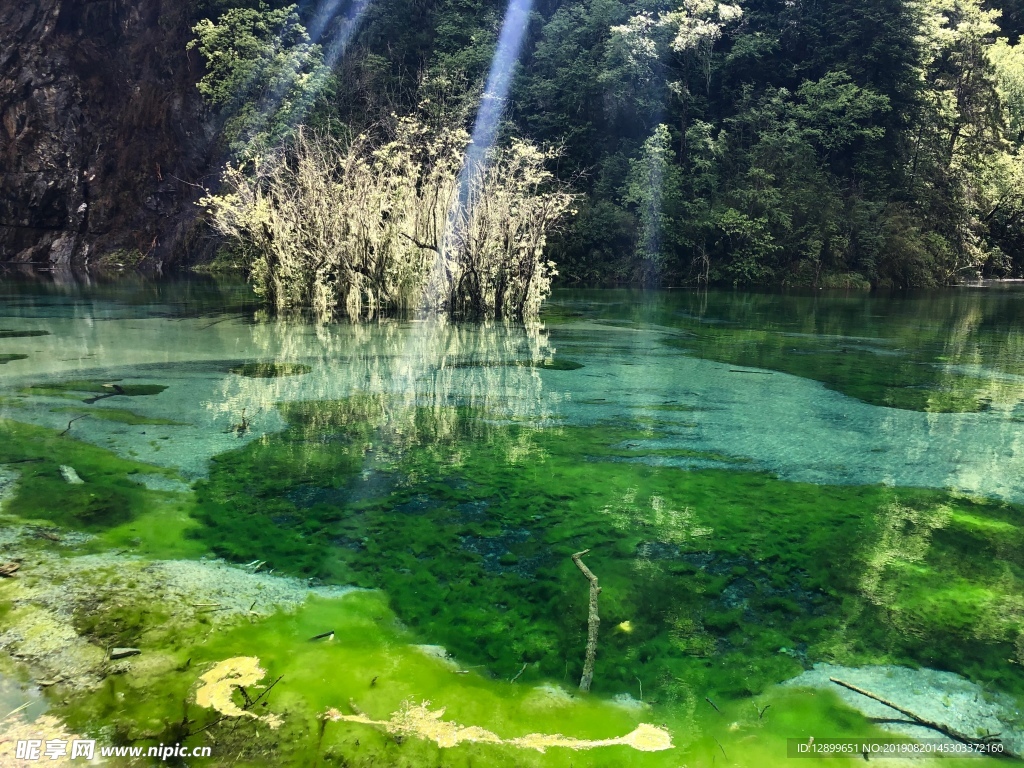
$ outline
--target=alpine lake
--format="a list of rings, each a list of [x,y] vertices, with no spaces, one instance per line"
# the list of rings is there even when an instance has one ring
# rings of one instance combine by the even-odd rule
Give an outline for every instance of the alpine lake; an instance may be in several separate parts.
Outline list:
[[[907,295],[604,290],[555,292],[535,325],[405,320],[326,324],[267,316],[244,284],[198,277],[154,282],[124,276],[111,284],[0,281],[0,636],[0,765],[14,765],[17,738],[96,739],[100,745],[211,747],[208,758],[103,758],[108,765],[397,766],[416,768],[572,766],[790,766],[793,746],[843,738],[963,746],[969,740],[998,740],[1008,754],[1024,750],[1024,284],[998,284]],[[589,582],[571,556],[588,549],[581,560],[599,580],[600,625],[591,691],[579,691],[588,640]],[[916,759],[911,765],[996,766],[1006,756]],[[903,713],[829,680],[839,679],[914,713]],[[797,767],[837,764],[821,752],[796,761]],[[898,763],[858,751],[849,759]]]

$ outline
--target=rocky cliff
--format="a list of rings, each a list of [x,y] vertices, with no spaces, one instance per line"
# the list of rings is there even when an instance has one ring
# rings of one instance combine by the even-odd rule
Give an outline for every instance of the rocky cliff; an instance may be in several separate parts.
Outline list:
[[[198,56],[185,50],[190,34],[192,2],[177,0],[0,0],[0,261],[85,265],[107,254],[133,262],[142,256],[155,266],[187,260],[198,244],[191,233],[202,179],[210,164],[215,132],[194,85],[202,73]]]

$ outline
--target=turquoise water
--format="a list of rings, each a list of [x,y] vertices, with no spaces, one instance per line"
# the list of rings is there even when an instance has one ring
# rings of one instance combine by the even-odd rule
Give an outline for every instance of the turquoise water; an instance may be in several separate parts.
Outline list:
[[[303,680],[282,694],[283,727],[275,745],[240,755],[251,764],[307,764],[328,754],[349,764],[638,765],[785,764],[785,738],[883,735],[850,698],[801,674],[826,661],[922,708],[937,701],[977,737],[983,714],[926,670],[946,670],[996,707],[1007,744],[1019,744],[1017,696],[1024,695],[1024,529],[1024,288],[998,286],[907,296],[591,291],[556,292],[535,327],[395,320],[359,325],[269,319],[238,284],[188,280],[72,288],[10,282],[0,288],[0,395],[10,527],[28,520],[87,537],[79,549],[35,537],[31,549],[61,556],[209,562],[215,557],[316,586],[352,584],[372,591],[208,627],[163,615],[128,623],[106,602],[90,608],[100,619],[70,618],[83,643],[135,647],[167,657],[166,668],[138,662],[123,674],[138,716],[104,704],[110,683],[54,685],[52,712],[80,732],[114,732],[119,740],[206,742],[197,725],[168,730],[179,708],[155,699],[193,701],[199,666],[233,655],[258,655],[270,674]],[[643,721],[672,733],[673,750],[647,753],[624,746],[528,753],[513,745],[437,746],[420,734],[385,739],[383,722],[407,699],[429,699],[457,720],[509,738],[535,732],[613,739]],[[587,585],[567,555],[590,547],[587,561],[602,580],[602,622],[593,692],[576,694],[586,640]],[[357,625],[368,612],[396,622],[333,639],[334,664],[377,664],[372,691],[355,671],[306,679],[315,630]],[[40,600],[6,580],[0,593],[0,647]],[[374,725],[316,720],[328,706],[344,707],[355,696]],[[415,651],[417,645],[443,645],[449,660]],[[72,466],[84,483],[69,484],[60,466]]]

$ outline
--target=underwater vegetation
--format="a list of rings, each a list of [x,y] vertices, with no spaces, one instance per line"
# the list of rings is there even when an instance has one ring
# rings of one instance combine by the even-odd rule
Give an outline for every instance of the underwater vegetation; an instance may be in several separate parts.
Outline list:
[[[253,765],[299,764],[326,755],[350,765],[580,765],[573,745],[604,744],[587,752],[586,765],[677,765],[723,748],[740,764],[773,765],[787,737],[836,731],[872,734],[872,726],[824,693],[813,696],[773,688],[820,659],[851,665],[889,663],[947,669],[1022,695],[1022,536],[1019,506],[937,491],[876,486],[824,486],[790,482],[738,468],[694,471],[627,462],[630,441],[650,437],[645,425],[543,426],[491,418],[486,410],[455,406],[415,406],[382,394],[344,399],[280,404],[287,428],[215,457],[209,476],[192,493],[157,491],[135,482],[142,475],[176,476],[39,427],[0,421],[0,462],[21,475],[4,513],[98,534],[80,550],[192,558],[209,552],[277,574],[292,574],[320,582],[382,588],[334,599],[313,599],[294,612],[271,612],[259,591],[236,596],[244,602],[237,626],[210,624],[219,599],[189,598],[184,614],[146,590],[145,561],[73,571],[95,599],[81,603],[71,616],[75,630],[100,648],[126,644],[144,649],[138,661],[88,692],[67,694],[56,710],[74,733],[109,726],[117,743],[206,743],[206,733]],[[587,564],[600,578],[602,616],[592,697],[573,697],[586,644],[587,586],[569,556],[588,547]],[[195,694],[226,659],[258,659],[259,686],[279,682],[250,715],[217,722],[231,705],[244,712],[263,689],[222,686],[219,710]],[[674,748],[646,754],[618,741],[645,722],[670,734]],[[0,581],[0,628],[31,615],[6,603],[11,585]],[[73,466],[84,483],[70,486],[60,469]],[[439,643],[446,651],[417,650],[416,642]],[[41,536],[37,547],[60,546]]]
[[[303,596],[293,585],[285,591],[291,609],[274,609],[283,597],[269,579],[222,566],[208,575],[229,581],[226,589],[182,576],[181,571],[201,572],[205,565],[69,555],[39,576],[54,579],[62,569],[64,582],[41,588],[51,595],[51,608],[67,609],[66,595],[72,595],[72,619],[102,675],[82,688],[58,681],[47,687],[65,732],[96,734],[115,744],[144,745],[174,743],[214,746],[212,764],[392,766],[509,767],[630,766],[676,768],[682,764],[711,764],[723,751],[740,765],[785,766],[786,740],[834,731],[878,738],[885,733],[827,693],[777,687],[757,698],[696,705],[704,691],[695,686],[680,707],[578,695],[562,686],[490,679],[486,672],[462,666],[435,646],[416,646],[417,635],[404,628],[380,592],[351,592],[339,597]],[[19,598],[18,582],[0,581],[0,623],[20,625],[46,611]],[[126,640],[137,644],[142,653],[126,662],[104,662],[102,647]],[[44,555],[29,551],[26,566],[39,571]],[[152,579],[169,581],[166,592],[154,592]],[[217,608],[230,606],[233,619]]]
[[[66,437],[47,429],[0,418],[0,463],[19,473],[17,493],[5,502],[4,513],[28,520],[45,520],[71,529],[98,532],[118,531],[120,526],[142,518],[159,519],[161,514],[186,504],[182,494],[153,491],[133,481],[133,477],[144,474],[177,478],[177,472],[123,459],[106,450]],[[85,483],[71,485],[62,474],[61,467],[72,467]],[[171,537],[180,532],[159,531]]]
[[[782,296],[750,294],[735,297],[719,293],[664,297],[620,290],[615,300],[596,306],[587,302],[587,292],[574,292],[544,314],[556,341],[563,334],[558,325],[582,310],[602,323],[631,327],[660,327],[666,330],[664,344],[685,354],[735,366],[768,369],[823,382],[826,387],[874,405],[929,412],[976,412],[1020,403],[1024,398],[1024,359],[1024,338],[1011,300],[963,292],[953,297],[927,297],[890,301],[882,297],[831,298],[828,302],[800,294]]]
[[[26,359],[28,358],[28,355],[22,354],[8,353],[0,354],[0,365],[19,360]]]
[[[282,404],[287,429],[215,458],[209,479],[197,484],[195,518],[202,524],[189,532],[218,555],[238,562],[263,561],[277,572],[383,589],[399,617],[419,634],[503,678],[578,680],[586,637],[586,585],[570,560],[571,553],[590,547],[587,563],[600,578],[602,626],[593,690],[607,694],[644,692],[646,702],[678,702],[694,687],[728,699],[749,696],[794,675],[815,659],[850,664],[883,662],[941,667],[1024,694],[1020,661],[1024,612],[1018,598],[1024,584],[1020,510],[1016,506],[937,491],[876,486],[825,486],[782,481],[763,473],[735,469],[689,470],[623,462],[625,441],[644,434],[615,426],[545,428],[489,422],[481,413],[457,407],[407,408],[382,397],[365,396],[342,401]]]

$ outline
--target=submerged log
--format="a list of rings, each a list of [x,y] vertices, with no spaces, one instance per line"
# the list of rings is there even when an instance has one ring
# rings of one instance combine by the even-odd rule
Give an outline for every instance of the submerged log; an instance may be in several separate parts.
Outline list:
[[[589,549],[574,554],[570,557],[590,583],[588,622],[588,639],[586,648],[584,668],[580,684],[580,690],[586,692],[590,690],[593,678],[599,628],[598,597],[601,591],[597,578],[581,560],[582,556],[589,554]]]
[[[923,726],[941,733],[954,740],[969,745],[979,747],[990,747],[995,744],[1000,744],[1001,751],[994,751],[984,750],[984,754],[1014,758],[1021,757],[1005,747],[996,734],[980,738],[969,736],[941,723],[929,720],[876,694],[834,677],[828,679],[833,683],[878,702],[902,714]]]

